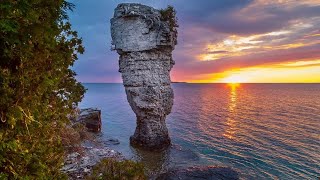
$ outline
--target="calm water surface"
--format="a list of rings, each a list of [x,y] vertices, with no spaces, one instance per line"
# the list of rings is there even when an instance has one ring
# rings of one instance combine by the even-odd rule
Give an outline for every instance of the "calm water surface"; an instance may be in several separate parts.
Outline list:
[[[173,84],[175,96],[172,112],[167,118],[167,124],[173,144],[171,148],[164,152],[158,153],[149,153],[130,147],[129,138],[135,131],[135,115],[128,104],[122,84],[84,84],[88,90],[83,101],[80,105],[81,108],[90,107],[97,107],[101,109],[103,122],[102,133],[103,138],[116,138],[120,140],[120,144],[112,147],[130,158],[142,161],[146,165],[150,176],[166,171],[170,167],[181,167],[203,165],[229,166],[240,172],[242,179],[317,179],[320,175],[320,84],[242,84],[238,86],[222,84]]]

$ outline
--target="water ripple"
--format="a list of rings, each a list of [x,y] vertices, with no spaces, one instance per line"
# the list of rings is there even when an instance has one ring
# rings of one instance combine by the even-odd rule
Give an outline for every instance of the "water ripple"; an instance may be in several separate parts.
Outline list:
[[[223,84],[173,84],[175,96],[173,109],[167,120],[168,127],[174,144],[189,151],[178,158],[172,158],[177,151],[173,150],[168,154],[161,155],[158,162],[149,161],[150,157],[159,155],[150,155],[141,158],[152,169],[161,169],[165,166],[181,166],[189,162],[189,166],[200,165],[215,165],[230,166],[240,171],[243,179],[317,179],[320,175],[320,84],[309,85],[305,84],[242,84],[238,86],[230,86]],[[120,139],[121,143],[117,148],[129,156],[137,156],[137,152],[131,148],[128,143],[129,136],[133,134],[135,123],[135,116],[128,105],[122,84],[85,84],[89,90],[81,104],[82,107],[96,106],[102,109],[103,117],[107,122],[103,129],[105,136],[112,136]],[[194,160],[195,155],[199,156],[199,160]]]

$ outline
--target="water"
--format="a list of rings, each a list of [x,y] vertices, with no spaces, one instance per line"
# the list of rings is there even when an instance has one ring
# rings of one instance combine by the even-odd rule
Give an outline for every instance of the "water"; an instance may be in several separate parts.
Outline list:
[[[97,107],[102,109],[103,128],[103,138],[116,138],[120,140],[120,145],[111,147],[120,151],[129,158],[140,160],[146,165],[150,175],[164,172],[170,167],[179,167],[203,165],[214,165],[231,167],[240,172],[242,179],[317,179],[320,175],[320,84],[243,84],[239,85],[215,84],[173,84],[175,96],[172,112],[167,118],[167,124],[173,144],[169,150],[159,153],[151,153],[132,148],[129,144],[129,138],[135,131],[135,115],[128,104],[122,84],[84,84],[88,90],[83,101],[80,105],[81,108],[90,107]]]

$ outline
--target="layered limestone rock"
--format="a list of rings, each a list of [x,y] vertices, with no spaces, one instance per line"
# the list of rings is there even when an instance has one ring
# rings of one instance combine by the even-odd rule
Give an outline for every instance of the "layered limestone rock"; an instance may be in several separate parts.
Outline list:
[[[172,52],[176,44],[177,32],[175,27],[171,26],[169,20],[162,16],[161,12],[151,7],[139,4],[127,3],[123,4],[119,4],[115,10],[114,16],[111,20],[111,31],[113,44],[113,48],[117,51],[120,56],[119,61],[119,71],[122,75],[123,82],[126,92],[128,101],[137,118],[137,126],[134,135],[129,139],[132,145],[141,147],[152,150],[162,149],[170,145],[170,140],[167,128],[165,122],[166,117],[171,111],[173,103],[173,91],[171,87],[170,71],[175,62],[172,59]]]

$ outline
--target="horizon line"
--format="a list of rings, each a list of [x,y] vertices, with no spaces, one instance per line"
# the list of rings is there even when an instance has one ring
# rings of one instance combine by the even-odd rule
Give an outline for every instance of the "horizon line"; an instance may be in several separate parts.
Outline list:
[[[195,82],[170,82],[173,84],[320,84],[320,82],[248,82],[240,83],[242,82],[237,83],[217,82],[199,83]],[[81,82],[79,83],[88,84],[124,84],[121,82]]]

